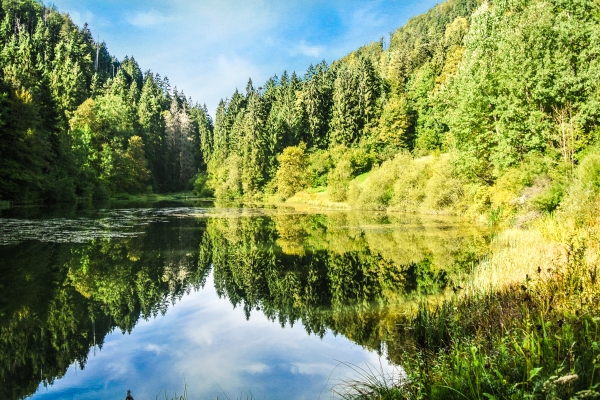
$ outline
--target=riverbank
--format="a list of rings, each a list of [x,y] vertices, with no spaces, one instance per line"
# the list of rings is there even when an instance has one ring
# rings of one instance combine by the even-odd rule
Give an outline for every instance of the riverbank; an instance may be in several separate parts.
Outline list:
[[[415,314],[397,322],[401,345],[394,357],[400,360],[406,376],[391,386],[376,376],[349,385],[343,391],[345,399],[521,399],[525,398],[556,399],[584,399],[600,398],[600,284],[598,277],[598,225],[573,230],[561,241],[555,241],[559,236],[560,222],[540,221],[530,229],[510,229],[499,232],[491,243],[489,256],[472,270],[444,301],[434,303],[422,302]]]

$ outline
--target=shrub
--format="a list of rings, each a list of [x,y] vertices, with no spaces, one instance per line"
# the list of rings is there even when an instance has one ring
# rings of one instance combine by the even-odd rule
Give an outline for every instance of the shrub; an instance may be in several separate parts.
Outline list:
[[[550,213],[554,211],[559,205],[563,198],[564,194],[564,185],[560,182],[556,182],[551,185],[544,191],[532,199],[532,203],[535,209],[541,212]]]
[[[589,154],[583,159],[575,172],[575,178],[568,189],[564,200],[559,209],[559,214],[562,218],[570,221],[576,226],[593,225],[597,223],[599,203],[600,201],[600,152],[595,151]]]
[[[307,158],[304,152],[303,146],[292,146],[284,149],[281,155],[277,157],[279,163],[279,167],[276,174],[277,192],[284,199],[288,198],[308,186],[307,169]]]
[[[350,181],[352,178],[352,173],[353,171],[349,160],[341,160],[336,166],[328,175],[328,197],[333,201],[341,202],[346,200]]]
[[[312,187],[325,186],[327,185],[327,175],[333,167],[333,163],[329,152],[325,150],[319,150],[308,155],[308,177],[309,183]]]
[[[193,184],[193,192],[196,196],[203,197],[210,197],[213,195],[213,191],[207,186],[208,180],[208,175],[205,173],[198,173],[195,178]]]
[[[223,199],[233,199],[241,197],[243,192],[242,190],[241,167],[242,161],[240,156],[232,155],[227,158],[221,165],[215,166],[209,166],[209,170],[214,171],[211,175],[211,179],[207,182],[207,186],[214,191],[215,197]]]
[[[433,173],[431,177],[425,185],[425,199],[424,204],[427,209],[439,211],[452,208],[460,202],[464,193],[463,182],[455,177],[450,157],[444,157],[437,160],[432,166]]]
[[[398,178],[394,185],[393,191],[393,195],[390,202],[394,209],[401,211],[410,212],[418,211],[425,197],[425,183],[431,175],[429,162],[425,159],[416,161],[407,153],[401,153],[393,161],[396,167],[400,172]]]
[[[388,206],[394,194],[394,185],[401,173],[402,169],[395,160],[389,160],[374,168],[366,179],[362,184],[356,180],[351,183],[349,191],[349,199],[353,205],[370,208],[383,208]]]

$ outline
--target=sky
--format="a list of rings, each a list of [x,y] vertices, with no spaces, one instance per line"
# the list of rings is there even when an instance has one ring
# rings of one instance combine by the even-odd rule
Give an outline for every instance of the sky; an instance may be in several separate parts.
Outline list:
[[[434,0],[279,0],[275,1],[253,0],[51,0],[60,12],[67,12],[80,27],[87,22],[96,40],[106,42],[109,52],[121,60],[126,56],[134,57],[143,71],[149,70],[169,78],[171,85],[192,98],[195,102],[206,103],[213,116],[220,98],[229,98],[236,88],[244,90],[250,77],[256,87],[261,86],[268,78],[285,70],[303,75],[310,64],[317,64],[323,60],[330,63],[363,45],[380,39],[389,40],[389,34],[404,24],[411,17],[425,12],[440,1]]]

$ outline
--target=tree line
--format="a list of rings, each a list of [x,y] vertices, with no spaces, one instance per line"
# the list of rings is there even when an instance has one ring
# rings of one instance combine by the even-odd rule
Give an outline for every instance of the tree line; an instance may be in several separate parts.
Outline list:
[[[250,80],[244,93],[237,91],[218,106],[212,135],[200,137],[203,158],[207,162],[208,183],[220,198],[260,198],[265,194],[277,193],[284,198],[309,187],[326,186],[330,200],[348,201],[348,182],[402,153],[409,153],[414,158],[442,153],[452,153],[452,159],[441,173],[472,187],[486,188],[491,186],[513,169],[532,164],[550,165],[559,174],[570,176],[581,158],[597,143],[600,119],[598,91],[599,17],[597,3],[591,0],[449,0],[410,21],[391,35],[387,45],[383,40],[367,45],[328,65],[324,62],[309,68],[303,76],[286,73],[272,78],[256,89]]]
[[[120,61],[109,54],[105,43],[97,43],[87,27],[78,28],[67,15],[34,0],[3,1],[1,6],[0,103],[0,200],[49,202],[99,199],[122,193],[170,192],[194,188],[197,193],[227,199],[260,200],[275,193],[285,199],[306,188],[326,187],[331,201],[351,201],[351,182],[358,176],[395,159],[400,154],[416,157],[446,153],[453,155],[429,172],[461,184],[460,194],[474,193],[466,202],[494,203],[487,190],[513,169],[535,165],[546,166],[532,175],[548,175],[548,210],[557,207],[567,177],[572,175],[579,161],[597,144],[600,116],[598,92],[599,14],[595,0],[449,0],[408,22],[384,40],[368,44],[337,61],[310,66],[304,75],[284,72],[257,87],[250,79],[244,91],[236,91],[217,106],[214,122],[206,109],[170,86],[168,79],[149,71],[143,73],[133,57]],[[388,206],[387,199],[399,194],[366,195],[379,198],[377,206]]]
[[[109,53],[106,44],[95,41],[86,24],[81,29],[65,14],[34,0],[6,0],[0,6],[0,40],[2,47],[0,54],[0,199],[22,202],[51,202],[100,199],[119,193],[135,193],[175,191],[185,189],[202,164],[199,142],[200,132],[211,124],[206,107],[195,104],[180,91],[171,87],[168,79],[149,71],[143,73],[133,57],[119,61]]]

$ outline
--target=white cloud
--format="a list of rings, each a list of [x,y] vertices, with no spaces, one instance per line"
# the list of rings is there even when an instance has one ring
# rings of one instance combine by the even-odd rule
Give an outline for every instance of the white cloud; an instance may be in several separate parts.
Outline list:
[[[226,0],[194,2],[181,0],[174,4],[177,15],[182,15],[182,23],[186,27],[181,30],[186,38],[195,38],[194,42],[204,46],[217,43],[222,44],[226,43],[233,47],[241,45],[262,37],[264,33],[276,27],[281,21],[281,17],[271,4],[261,0],[253,1],[236,1]]]
[[[139,28],[153,27],[164,24],[173,20],[173,18],[165,15],[154,10],[146,12],[140,12],[130,15],[127,19],[130,24]]]
[[[302,363],[298,362],[296,363],[292,363],[291,369],[290,369],[293,374],[310,375],[321,375],[326,376],[332,373],[332,363]]]
[[[69,14],[71,18],[79,27],[84,27],[82,26],[86,23],[90,24],[94,22],[94,14],[87,10],[82,12],[76,11],[70,11]]]
[[[303,39],[300,43],[292,53],[292,55],[300,54],[308,57],[319,58],[324,54],[326,49],[324,46],[312,45],[307,44]]]
[[[164,351],[166,346],[160,346],[155,344],[149,343],[151,344],[147,344],[144,349],[145,351],[154,353],[158,355],[159,355]]]
[[[246,372],[253,374],[259,374],[268,372],[271,368],[269,366],[263,363],[255,363],[253,364],[245,365],[238,370]]]
[[[251,76],[255,87],[260,86],[268,78],[267,71],[254,63],[248,58],[229,53],[207,58],[197,63],[195,68],[190,69],[185,66],[172,65],[172,71],[179,72],[172,76],[177,76],[177,82],[184,82],[181,86],[186,93],[191,93],[194,101],[208,104],[209,111],[213,116],[220,99],[231,96],[236,88],[241,91],[245,90],[247,81]]]

